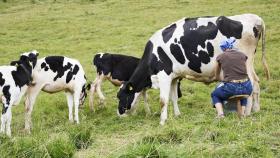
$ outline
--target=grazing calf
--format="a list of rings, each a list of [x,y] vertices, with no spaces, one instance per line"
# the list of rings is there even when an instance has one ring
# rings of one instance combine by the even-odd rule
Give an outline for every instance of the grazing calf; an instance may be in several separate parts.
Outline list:
[[[92,111],[93,109],[93,96],[96,91],[98,95],[100,100],[100,103],[103,103],[105,98],[101,90],[101,84],[103,80],[109,80],[113,85],[117,86],[121,86],[121,84],[129,79],[135,70],[138,64],[140,59],[135,57],[117,54],[101,53],[99,53],[95,55],[93,60],[93,64],[96,68],[97,74],[96,78],[92,83],[90,87],[89,104]],[[142,92],[144,98],[145,110],[147,114],[150,114],[150,111],[149,106],[147,102],[147,96],[145,88]],[[132,106],[136,105],[137,100],[135,101]],[[180,97],[181,95],[180,89],[178,88],[179,93]],[[141,92],[140,92],[136,94],[139,96]]]
[[[25,103],[26,112],[25,117],[25,130],[30,133],[31,123],[32,125],[31,119],[31,115],[34,104],[37,96],[41,90],[50,93],[55,93],[61,91],[65,91],[69,110],[69,120],[73,123],[73,116],[72,112],[73,108],[73,104],[74,102],[75,116],[74,120],[79,123],[78,109],[79,105],[83,104],[86,96],[86,80],[85,73],[79,61],[69,58],[62,56],[50,56],[39,59],[34,69],[33,78],[33,85],[28,88]]]
[[[34,50],[34,51],[23,53],[18,61],[12,61],[11,64],[13,66],[0,66],[0,95],[3,106],[1,120],[1,133],[4,133],[6,131],[7,136],[11,136],[11,128],[12,110],[11,112],[12,105],[16,105],[20,103],[21,98],[25,93],[28,87],[28,86],[32,81],[32,77],[33,69],[36,64],[37,60],[38,52]]]
[[[246,115],[250,114],[252,106],[255,111],[259,111],[259,95],[260,91],[259,84],[259,79],[255,72],[253,63],[256,50],[260,37],[262,37],[262,59],[267,77],[269,79],[269,73],[266,62],[264,49],[265,47],[265,26],[264,22],[259,16],[252,14],[243,14],[243,15],[211,17],[191,18],[184,18],[165,27],[153,34],[147,43],[142,57],[136,69],[128,81],[124,83],[118,94],[119,102],[119,113],[123,115],[135,99],[135,94],[143,90],[151,87],[160,89],[160,101],[162,109],[160,123],[162,126],[167,118],[167,106],[170,98],[177,107],[177,101],[176,92],[177,82],[178,78],[185,78],[196,81],[205,82],[213,82],[215,79],[215,60],[218,55],[222,53],[218,43],[230,37],[236,38],[236,48],[245,53],[248,58],[246,64],[248,75],[253,85],[253,95],[248,98],[248,104],[246,108]]]

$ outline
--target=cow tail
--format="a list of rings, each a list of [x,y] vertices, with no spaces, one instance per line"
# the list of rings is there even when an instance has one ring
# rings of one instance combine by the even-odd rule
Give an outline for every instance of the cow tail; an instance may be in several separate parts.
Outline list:
[[[264,67],[264,69],[266,76],[267,80],[271,79],[270,78],[270,75],[268,67],[266,60],[265,53],[265,37],[266,35],[265,24],[263,20],[261,20],[262,22],[262,32],[261,30],[262,38],[262,63]]]

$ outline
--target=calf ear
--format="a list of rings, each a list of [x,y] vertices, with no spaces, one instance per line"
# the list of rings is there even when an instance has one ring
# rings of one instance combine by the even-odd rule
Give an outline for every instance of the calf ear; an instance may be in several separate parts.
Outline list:
[[[134,88],[131,82],[129,82],[128,84],[127,82],[126,89],[129,93],[130,92],[134,92]]]
[[[19,61],[11,61],[10,65],[12,66],[16,66],[19,65]]]
[[[92,89],[91,88],[91,82],[89,83],[87,83],[86,88],[88,90]]]

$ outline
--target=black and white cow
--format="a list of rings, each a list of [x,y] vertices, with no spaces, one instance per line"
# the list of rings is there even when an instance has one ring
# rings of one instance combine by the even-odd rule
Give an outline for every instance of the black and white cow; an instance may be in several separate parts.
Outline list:
[[[167,107],[170,97],[174,105],[177,102],[176,91],[177,82],[178,78],[185,78],[196,81],[205,82],[211,82],[215,80],[215,76],[214,72],[215,68],[215,58],[222,52],[219,47],[221,41],[231,37],[236,37],[236,48],[247,54],[248,59],[246,64],[249,77],[253,84],[253,95],[248,100],[248,105],[246,111],[246,115],[250,114],[252,103],[255,110],[259,110],[259,95],[260,91],[258,82],[259,80],[255,72],[253,65],[254,58],[258,42],[262,34],[262,57],[267,76],[269,79],[269,74],[265,59],[264,47],[265,41],[265,26],[263,21],[259,16],[252,14],[243,14],[243,15],[212,17],[190,18],[184,18],[158,31],[151,37],[147,43],[141,60],[138,66],[128,81],[124,83],[118,94],[119,102],[119,113],[124,114],[134,100],[135,94],[143,89],[151,87],[160,89],[160,100],[162,108],[160,124],[163,125],[167,117]]]
[[[96,70],[97,73],[96,78],[92,83],[90,87],[89,104],[91,109],[93,110],[93,96],[96,91],[98,95],[100,100],[100,103],[103,103],[105,98],[101,90],[101,85],[103,80],[109,80],[113,85],[117,86],[121,86],[124,81],[128,81],[131,76],[136,68],[138,64],[140,59],[135,57],[124,55],[118,54],[102,53],[98,53],[94,56],[93,61],[93,65],[95,66]],[[149,106],[147,102],[147,96],[145,88],[141,93],[143,94],[145,108],[146,114],[150,115],[150,110]],[[181,92],[179,88],[181,88],[179,86],[178,89],[179,97],[181,97]],[[135,111],[136,107],[133,105],[136,105],[136,100],[132,105],[132,106]],[[135,95],[139,96],[140,92]]]
[[[32,81],[32,77],[33,69],[36,64],[37,60],[38,52],[34,50],[34,51],[23,53],[18,61],[13,61],[11,62],[11,66],[0,66],[0,95],[3,106],[2,110],[1,123],[1,133],[7,132],[5,133],[9,136],[11,136],[11,129],[12,109],[12,105],[16,105],[20,103],[21,98],[25,93],[28,87],[28,86]]]
[[[79,124],[78,108],[80,104],[83,104],[86,96],[86,80],[85,73],[81,65],[78,60],[73,59],[62,56],[48,56],[38,60],[33,73],[33,85],[28,88],[25,103],[26,112],[25,117],[25,130],[30,133],[31,123],[31,115],[34,104],[37,96],[41,90],[48,93],[55,93],[61,91],[65,91],[66,96],[69,110],[69,120],[73,123],[73,113],[72,115],[73,107],[74,102],[75,115],[74,120]]]

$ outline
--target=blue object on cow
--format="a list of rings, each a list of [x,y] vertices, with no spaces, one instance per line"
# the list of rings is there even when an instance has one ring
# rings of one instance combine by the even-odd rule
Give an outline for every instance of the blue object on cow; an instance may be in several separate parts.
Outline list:
[[[234,37],[232,37],[230,38],[225,40],[220,43],[220,48],[223,50],[221,51],[225,51],[227,49],[232,49],[236,40]]]

